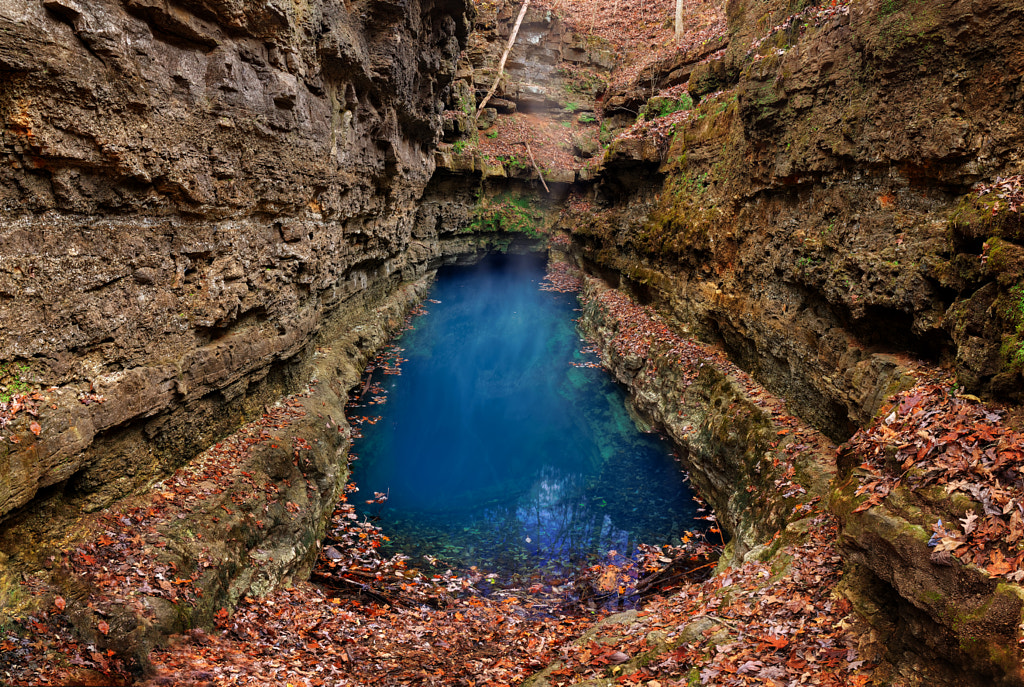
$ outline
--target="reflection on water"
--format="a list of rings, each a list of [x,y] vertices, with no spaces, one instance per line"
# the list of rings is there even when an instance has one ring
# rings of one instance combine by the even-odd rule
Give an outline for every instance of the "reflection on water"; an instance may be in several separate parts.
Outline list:
[[[504,576],[575,567],[613,549],[627,554],[639,543],[676,543],[683,531],[695,529],[696,505],[671,454],[671,445],[656,435],[639,433],[624,404],[624,394],[602,370],[571,365],[587,361],[573,323],[576,296],[539,290],[545,267],[542,256],[493,256],[473,267],[449,268],[440,271],[424,315],[418,316],[396,344],[402,348],[401,376],[374,371],[372,381],[386,391],[387,402],[354,409],[353,416],[381,416],[375,424],[365,423],[353,450],[360,458],[354,465],[354,478],[362,493],[387,492],[390,499],[383,505],[366,506],[366,513],[377,516],[394,549],[411,555],[434,554],[452,565],[476,565]]]

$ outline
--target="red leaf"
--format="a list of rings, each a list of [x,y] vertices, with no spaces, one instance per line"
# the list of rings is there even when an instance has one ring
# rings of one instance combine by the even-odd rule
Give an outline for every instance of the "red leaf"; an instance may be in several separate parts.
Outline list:
[[[882,500],[882,496],[878,494],[873,494],[859,506],[852,511],[854,513],[858,513],[866,511],[871,507],[879,505]]]
[[[992,558],[993,562],[985,568],[991,576],[998,576],[1003,575],[1011,571],[1013,567],[1011,560],[1005,559],[1001,552],[998,549],[993,552]]]
[[[900,413],[905,414],[918,405],[922,399],[922,393],[917,393],[902,400],[900,404]]]
[[[97,625],[97,629],[104,635],[107,635],[109,631],[109,624],[105,621],[101,620]]]
[[[54,606],[57,608],[58,612],[63,612],[66,607],[66,601],[60,596],[56,596],[54,600]]]
[[[784,648],[788,645],[789,641],[787,638],[783,637],[767,635],[759,635],[758,639],[771,645],[776,649],[780,649]]]
[[[30,425],[30,430],[38,437],[41,433],[41,427],[38,422],[33,421]]]

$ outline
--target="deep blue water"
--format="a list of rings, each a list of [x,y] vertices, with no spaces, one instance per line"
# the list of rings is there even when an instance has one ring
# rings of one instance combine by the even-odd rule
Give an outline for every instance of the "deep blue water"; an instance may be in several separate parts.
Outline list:
[[[581,352],[582,342],[575,328],[577,296],[540,290],[546,265],[543,255],[493,256],[472,267],[451,267],[440,270],[422,313],[398,339],[392,358],[402,357],[400,376],[377,369],[370,380],[385,391],[385,403],[365,405],[377,393],[369,391],[349,415],[381,419],[374,424],[365,421],[354,447],[353,477],[361,492],[353,500],[361,503],[376,491],[390,494],[385,505],[362,505],[363,512],[376,517],[395,550],[417,557],[426,554],[438,556],[448,565],[476,566],[504,577],[571,569],[614,550],[628,556],[637,544],[677,543],[686,530],[703,529],[704,523],[693,521],[698,509],[669,443],[656,434],[640,432],[626,409],[624,393],[603,370],[572,365],[597,361],[594,355]]]

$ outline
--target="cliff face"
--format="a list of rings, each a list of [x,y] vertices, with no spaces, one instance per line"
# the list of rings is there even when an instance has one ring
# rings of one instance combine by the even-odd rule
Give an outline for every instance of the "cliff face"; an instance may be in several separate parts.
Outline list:
[[[1019,402],[1022,385],[1018,358],[1021,218],[1019,208],[1020,139],[1024,132],[1024,10],[1015,2],[978,3],[935,0],[816,3],[761,0],[729,0],[729,35],[703,49],[650,65],[636,81],[605,96],[605,112],[619,118],[622,106],[681,105],[682,92],[696,103],[658,137],[642,129],[612,141],[592,203],[566,221],[590,262],[620,270],[637,291],[672,310],[680,327],[720,344],[747,370],[797,402],[806,418],[839,439],[870,422],[902,363],[914,358],[954,366],[960,382],[976,393],[1003,401]],[[651,86],[677,91],[674,98],[650,98]]]
[[[5,217],[0,232],[0,348],[3,352],[5,389],[40,391],[38,438],[29,428],[29,418],[7,409],[0,458],[0,518],[25,504],[41,489],[55,485],[94,508],[126,493],[193,455],[272,398],[297,387],[286,369],[311,343],[317,330],[345,299],[405,267],[418,198],[433,171],[432,150],[441,130],[440,101],[468,31],[463,2],[238,2],[230,0],[91,2],[47,0],[0,4],[0,112],[4,121],[0,203]]]
[[[0,188],[0,605],[14,617],[35,603],[22,587],[26,580],[68,600],[68,616],[83,637],[146,663],[147,647],[168,633],[211,621],[213,612],[247,594],[260,594],[307,571],[347,474],[344,405],[368,355],[400,326],[405,312],[422,293],[424,272],[447,254],[478,250],[472,237],[437,237],[437,224],[419,215],[418,201],[434,171],[433,151],[442,131],[441,102],[468,34],[465,2],[161,0],[0,2],[0,118],[3,122]],[[111,586],[121,570],[187,571],[191,593],[156,579],[127,592]],[[253,420],[229,443],[210,445]],[[288,406],[267,406],[298,391]],[[419,285],[394,290],[403,278]]]
[[[840,443],[862,428],[868,431],[840,448],[845,461],[830,499],[846,564],[845,593],[861,618],[865,646],[877,651],[876,681],[906,684],[1020,684],[1021,592],[1012,563],[1006,572],[967,548],[954,563],[933,555],[937,522],[987,515],[1020,518],[1017,501],[997,510],[985,500],[1005,487],[1020,495],[1019,474],[928,487],[935,458],[916,464],[929,478],[906,474],[913,461],[894,437],[869,456],[862,437],[894,436],[889,426],[907,407],[887,399],[944,366],[969,393],[1012,404],[1021,401],[1021,238],[1020,141],[1024,131],[1024,12],[1018,2],[890,1],[831,3],[729,0],[729,36],[714,47],[649,65],[638,81],[607,94],[605,114],[615,119],[643,104],[648,112],[684,110],[683,93],[697,104],[685,112],[653,117],[610,144],[596,188],[571,206],[563,221],[583,265],[598,273],[621,275],[623,286],[654,306],[679,330],[718,344],[739,367],[786,400],[792,412]],[[771,513],[779,496],[759,489],[752,505],[739,511],[720,488],[719,515],[743,543],[760,540],[744,513]],[[872,459],[893,462],[886,493],[864,503]],[[742,485],[754,477],[749,465],[736,461],[706,468],[714,478]],[[972,438],[979,450],[1016,452],[1009,444]],[[999,523],[1008,557],[1020,554],[1009,528]],[[675,397],[661,393],[651,407],[670,406]],[[954,402],[968,408],[978,400],[969,395]],[[925,423],[929,415],[918,414],[901,422]],[[704,459],[697,450],[692,465],[700,473]],[[651,98],[652,84],[670,94]],[[707,433],[716,425],[705,417],[700,427]],[[936,439],[936,450],[958,451]]]

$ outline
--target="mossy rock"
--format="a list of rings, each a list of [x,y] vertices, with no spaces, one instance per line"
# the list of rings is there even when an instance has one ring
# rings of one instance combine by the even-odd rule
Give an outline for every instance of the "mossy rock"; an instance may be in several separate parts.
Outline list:
[[[658,208],[653,211],[635,239],[636,246],[641,252],[656,258],[669,257],[679,258],[685,256],[691,259],[702,252],[709,251],[711,247],[710,237],[722,222],[723,212],[705,197],[707,174],[697,177],[684,173],[673,178],[666,185],[666,191]]]
[[[694,102],[688,94],[684,94],[677,98],[661,96],[657,96],[650,98],[640,112],[641,117],[649,120],[683,110],[689,110],[693,108]]]
[[[1007,202],[992,194],[980,196],[974,192],[963,197],[950,213],[949,225],[954,235],[975,240],[992,237],[1020,242],[1024,241],[1024,220],[1020,213],[1011,211]]]
[[[936,656],[968,674],[992,676],[992,684],[1021,684],[1022,673],[1018,643],[1023,605],[1018,586],[991,580],[984,571],[954,561],[951,566],[934,563],[929,546],[930,525],[936,518],[936,510],[952,519],[963,504],[944,497],[939,489],[921,495],[904,487],[894,489],[881,504],[859,513],[853,512],[861,498],[854,495],[859,481],[851,478],[835,487],[830,506],[841,522],[839,542],[848,562],[846,591],[853,595],[854,607],[873,626],[885,625],[900,638],[886,641],[893,646],[924,641]],[[881,593],[878,599],[858,598],[873,589]],[[918,618],[910,623],[894,622],[896,616]],[[873,602],[886,597],[890,600],[880,605]],[[938,498],[934,508],[929,503]]]
[[[504,192],[493,196],[484,196],[475,208],[473,220],[462,229],[462,233],[481,234],[495,233],[500,234],[521,234],[529,238],[539,239],[547,236],[548,214],[545,209],[536,207],[531,197],[513,192]]]
[[[698,101],[701,96],[726,88],[737,81],[738,73],[730,72],[724,60],[719,59],[698,64],[691,73],[688,90],[694,101]]]
[[[1002,287],[1010,288],[1018,285],[1024,277],[1024,247],[1013,242],[993,235],[983,244],[983,253],[986,257],[985,266],[986,270]]]

